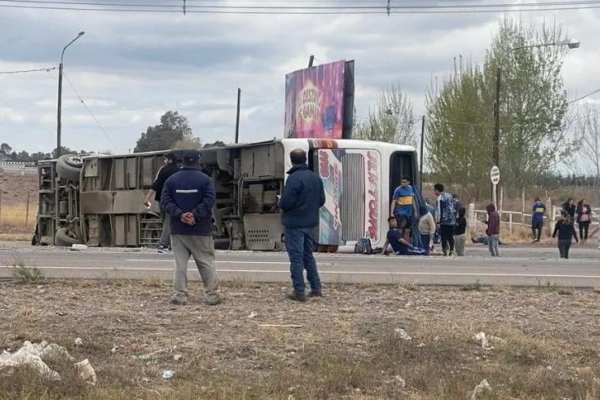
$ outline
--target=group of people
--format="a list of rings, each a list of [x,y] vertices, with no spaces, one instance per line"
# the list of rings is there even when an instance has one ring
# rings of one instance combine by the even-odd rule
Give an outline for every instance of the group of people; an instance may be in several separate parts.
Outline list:
[[[163,254],[172,250],[175,258],[175,268],[173,282],[173,291],[170,302],[179,306],[187,304],[188,300],[187,281],[187,263],[192,255],[205,287],[205,302],[210,305],[221,304],[222,298],[219,292],[217,275],[214,260],[214,243],[212,237],[212,209],[215,199],[215,192],[212,180],[201,171],[199,164],[199,153],[195,151],[186,151],[183,155],[182,168],[177,167],[177,156],[173,153],[164,154],[163,165],[159,170],[144,200],[145,206],[150,208],[152,198],[159,203],[163,228],[157,250]],[[314,248],[313,233],[319,222],[319,210],[325,202],[325,194],[322,180],[308,167],[306,153],[301,149],[296,149],[289,154],[292,167],[278,203],[282,213],[286,248],[289,256],[293,291],[288,295],[289,299],[302,302],[306,301],[304,274],[306,268],[310,290],[308,297],[322,297],[320,278],[313,254]]]
[[[386,241],[381,252],[383,254],[389,254],[389,247],[397,255],[429,255],[434,249],[432,243],[435,237],[439,235],[444,256],[464,256],[467,224],[465,207],[461,204],[457,197],[445,191],[444,185],[440,183],[434,184],[434,191],[437,197],[436,206],[432,207],[427,203],[421,206],[418,215],[414,189],[410,184],[410,177],[402,177],[400,186],[395,189],[390,206],[389,228]],[[499,241],[500,218],[493,204],[488,204],[487,209],[488,213],[486,234],[486,240],[492,256],[499,256],[498,246]],[[413,227],[417,228],[420,240],[415,240]],[[416,215],[420,216],[417,224],[415,220]]]
[[[586,243],[590,235],[589,230],[592,218],[592,210],[590,205],[585,199],[581,199],[576,204],[574,199],[571,197],[561,205],[561,217],[556,223],[552,234],[552,238],[558,238],[559,257],[569,259],[569,252],[573,239],[578,243],[580,239],[583,245]],[[539,198],[535,198],[532,208],[532,227],[533,242],[540,242],[544,222],[544,216],[546,213],[546,206]],[[576,222],[579,229],[579,236],[578,238],[575,226]]]

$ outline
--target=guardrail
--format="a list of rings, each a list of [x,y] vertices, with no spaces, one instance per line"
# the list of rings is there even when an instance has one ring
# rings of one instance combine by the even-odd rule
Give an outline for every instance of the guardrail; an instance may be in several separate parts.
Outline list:
[[[26,162],[10,161],[6,161],[0,160],[0,168],[7,169],[18,169],[16,170],[25,169],[35,169],[38,167],[37,166],[36,162]]]
[[[498,210],[503,225],[508,225],[509,231],[512,233],[514,227],[525,227],[529,228],[531,225],[532,214],[515,211]],[[477,210],[472,202],[469,206],[468,220],[471,226],[474,227],[477,221],[484,221],[487,217],[487,210]],[[544,216],[545,228],[553,229],[555,223],[560,217],[560,212],[562,208],[557,206],[552,206],[552,212]],[[593,231],[593,228],[600,226],[600,208],[592,208],[592,216],[590,226],[590,231]]]

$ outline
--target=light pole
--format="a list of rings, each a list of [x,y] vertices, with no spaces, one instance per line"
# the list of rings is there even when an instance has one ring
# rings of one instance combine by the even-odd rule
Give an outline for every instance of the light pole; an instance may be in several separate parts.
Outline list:
[[[60,157],[61,153],[61,117],[62,95],[62,87],[63,65],[63,61],[65,50],[73,43],[78,39],[86,33],[82,30],[78,35],[63,48],[60,61],[59,68],[58,93],[57,118],[57,141],[56,158]]]
[[[499,167],[499,152],[500,130],[500,101],[501,79],[501,74],[502,66],[505,56],[506,56],[513,51],[521,49],[552,46],[568,46],[569,49],[574,49],[580,47],[580,42],[572,39],[565,39],[565,40],[558,42],[519,46],[512,48],[505,53],[500,60],[500,63],[497,69],[496,80],[496,87],[494,111],[495,121],[495,128],[493,138],[492,156],[493,166]]]

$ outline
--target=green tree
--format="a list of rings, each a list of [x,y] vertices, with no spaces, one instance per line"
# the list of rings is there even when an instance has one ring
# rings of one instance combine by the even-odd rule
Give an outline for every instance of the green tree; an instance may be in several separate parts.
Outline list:
[[[4,143],[0,144],[0,155],[2,156],[6,156],[10,155],[13,151],[12,147],[8,144],[7,143]]]
[[[376,104],[375,111],[369,113],[368,122],[355,123],[353,129],[353,137],[357,139],[379,141],[392,143],[405,144],[415,146],[417,142],[414,126],[414,116],[411,103],[406,94],[402,92],[400,86],[396,84],[389,87],[382,92]]]
[[[565,49],[561,46],[535,46],[542,44],[558,43],[565,39],[559,26],[545,24],[535,28],[506,18],[499,26],[498,32],[494,37],[482,67],[460,61],[449,78],[445,80],[439,92],[431,88],[427,98],[428,120],[428,148],[430,168],[437,173],[438,178],[467,187],[474,186],[479,194],[490,189],[488,176],[492,163],[491,142],[494,130],[493,112],[495,103],[496,80],[497,70],[501,69],[500,114],[500,166],[502,180],[510,183],[506,189],[518,190],[530,184],[561,161],[573,154],[575,142],[568,137],[566,126],[567,98],[563,86],[561,71]]]
[[[160,124],[153,127],[148,127],[145,133],[142,133],[137,142],[134,152],[139,152],[159,150],[166,150],[172,148],[175,143],[186,138],[192,138],[192,132],[187,119],[176,111],[169,111],[160,118]]]

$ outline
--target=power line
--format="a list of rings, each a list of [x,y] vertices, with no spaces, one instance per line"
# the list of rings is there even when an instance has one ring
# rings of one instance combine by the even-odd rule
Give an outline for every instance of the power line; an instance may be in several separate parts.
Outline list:
[[[568,102],[569,104],[572,103],[579,101],[596,93],[600,92],[600,89],[598,89],[576,99],[572,100]]]
[[[79,99],[80,101],[94,120],[100,129],[111,144],[115,150],[117,150],[117,146],[115,144],[111,139],[103,127],[89,108],[77,91],[63,70],[63,75],[69,85],[75,93]]]
[[[433,4],[412,3],[390,4],[389,9],[384,2],[377,3],[359,3],[355,2],[343,5],[321,5],[316,6],[308,5],[276,5],[268,2],[239,5],[206,4],[198,5],[190,4],[186,6],[186,13],[217,14],[291,14],[386,14],[390,12],[396,14],[435,14],[440,13],[447,14],[468,12],[473,13],[503,12],[540,11],[558,11],[600,8],[600,0],[581,0],[569,1],[555,1],[510,3],[504,2],[449,4]],[[173,2],[169,4],[140,2],[136,3],[130,1],[126,3],[92,1],[58,0],[0,0],[0,7],[9,8],[38,9],[76,11],[135,12],[164,13],[179,13],[181,9],[179,4]]]
[[[6,71],[0,71],[0,74],[18,74],[22,73],[41,72],[49,72],[58,68],[56,67],[51,67],[47,68],[34,69],[26,70]]]

